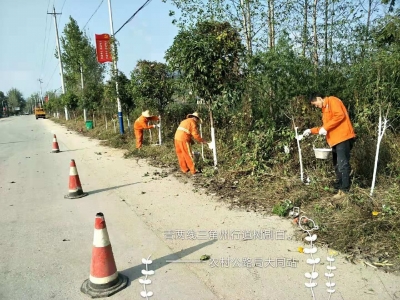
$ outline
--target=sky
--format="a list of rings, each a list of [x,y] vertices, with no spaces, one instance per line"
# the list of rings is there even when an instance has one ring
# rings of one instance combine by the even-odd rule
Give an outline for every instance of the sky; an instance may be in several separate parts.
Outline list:
[[[110,33],[110,26],[107,0],[0,0],[0,90],[6,94],[11,88],[18,88],[26,99],[33,93],[40,92],[40,84],[43,91],[61,89],[61,81],[59,63],[54,55],[56,47],[56,36],[53,16],[46,13],[52,11],[54,6],[57,13],[63,12],[57,17],[59,36],[61,37],[64,27],[70,16],[75,19],[81,30],[90,19],[85,29],[94,46],[94,34]],[[169,17],[169,10],[176,10],[170,3],[164,3],[160,0],[153,0],[145,7],[127,24],[115,35],[120,44],[118,49],[119,55],[118,68],[129,77],[138,60],[146,60],[164,62],[165,51],[172,45],[174,37],[178,34],[178,28],[172,24],[172,17]],[[127,21],[146,0],[111,0],[114,29],[114,33]],[[43,80],[41,85],[38,79]],[[93,15],[97,8],[97,12]]]

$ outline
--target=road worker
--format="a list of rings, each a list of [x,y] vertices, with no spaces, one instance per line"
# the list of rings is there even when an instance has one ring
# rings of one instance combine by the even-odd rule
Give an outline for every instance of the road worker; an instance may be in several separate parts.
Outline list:
[[[336,181],[334,182],[335,196],[333,196],[333,200],[339,200],[345,198],[350,188],[350,175],[351,171],[350,160],[350,153],[354,143],[356,136],[348,114],[347,110],[342,102],[339,98],[332,96],[325,97],[321,94],[315,93],[309,97],[309,102],[314,106],[322,110],[322,119],[323,123],[322,127],[315,127],[304,131],[303,136],[307,136],[311,133],[326,136],[326,141],[332,149],[333,159],[333,163],[336,175]]]
[[[190,171],[191,175],[195,175],[199,174],[195,167],[195,163],[191,147],[192,142],[192,138],[200,143],[206,144],[207,142],[201,138],[197,128],[198,123],[203,123],[197,112],[195,112],[186,116],[186,119],[181,122],[175,134],[174,140],[176,153],[177,155],[181,171],[186,174]]]
[[[138,117],[134,123],[134,132],[136,140],[136,148],[139,149],[142,147],[143,141],[143,130],[155,128],[160,126],[159,124],[155,125],[148,125],[149,121],[156,121],[160,120],[160,117],[155,116],[151,116],[149,110],[147,110],[143,112],[139,118]]]

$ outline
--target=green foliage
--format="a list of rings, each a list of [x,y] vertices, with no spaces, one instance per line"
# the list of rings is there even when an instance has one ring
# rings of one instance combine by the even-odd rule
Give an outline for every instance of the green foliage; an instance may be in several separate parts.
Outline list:
[[[17,107],[19,107],[21,112],[25,108],[26,104],[25,100],[22,94],[18,89],[14,88],[11,88],[7,93],[7,106],[9,110],[10,113],[15,113],[14,109]]]
[[[44,109],[49,113],[55,112],[59,112],[63,110],[64,108],[61,98],[56,92],[52,91],[48,91],[44,94],[48,96],[49,101],[45,103],[44,104]],[[34,95],[30,96],[33,97],[34,97]]]
[[[282,39],[277,45],[275,49],[265,52],[261,52],[251,58],[249,64],[250,74],[248,78],[248,90],[254,106],[253,115],[255,119],[264,118],[274,119],[278,123],[287,122],[287,118],[285,115],[290,109],[290,102],[292,98],[301,95],[307,95],[314,85],[314,67],[310,60],[296,54],[292,47],[287,39]]]
[[[212,21],[198,22],[195,27],[188,29],[182,29],[175,38],[173,44],[167,51],[165,57],[172,71],[178,72],[179,76],[196,95],[210,103],[219,96],[227,98],[228,102],[232,98],[232,93],[235,89],[241,87],[237,84],[241,81],[242,75],[240,65],[244,49],[239,35],[236,29],[226,22],[222,23]]]
[[[61,95],[61,102],[63,106],[65,106],[70,110],[76,110],[76,109],[78,106],[79,98],[75,93],[71,91],[67,91],[65,94]]]
[[[173,85],[173,77],[165,64],[153,61],[140,60],[131,74],[130,91],[135,101],[136,106],[142,111],[149,109],[157,111],[162,114],[168,104],[172,101],[172,97],[174,92]]]
[[[130,81],[122,71],[118,71],[118,96],[120,100],[123,111],[129,115],[136,107],[136,103],[134,101],[130,88]],[[103,109],[113,112],[117,110],[111,108],[116,106],[116,102],[117,96],[116,90],[115,77],[111,77],[113,78],[105,83],[104,90],[104,97],[105,99],[103,103]]]
[[[104,66],[98,63],[96,57],[96,50],[91,44],[90,40],[80,29],[76,21],[71,16],[69,21],[65,26],[61,39],[61,43],[63,50],[61,55],[63,61],[66,90],[73,92],[79,99],[78,103],[75,107],[75,109],[80,108],[94,109],[98,106],[101,99],[102,91],[102,83],[104,76]],[[81,68],[83,76],[84,88],[82,91],[81,76]]]
[[[272,213],[282,217],[286,216],[293,207],[293,205],[291,201],[286,199],[286,200],[280,203],[275,204],[272,210]]]

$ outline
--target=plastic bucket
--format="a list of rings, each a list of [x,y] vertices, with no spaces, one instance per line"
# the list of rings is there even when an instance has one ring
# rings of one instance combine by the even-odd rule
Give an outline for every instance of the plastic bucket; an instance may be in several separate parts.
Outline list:
[[[326,148],[314,148],[315,157],[318,159],[327,159],[332,151],[332,149]]]
[[[315,142],[318,138],[319,137],[318,135],[314,141],[313,146],[313,148],[315,156],[317,159],[321,159],[325,160],[328,159],[329,155],[332,151],[332,148],[315,148]]]
[[[86,129],[91,130],[89,129],[93,129],[93,121],[86,121]]]

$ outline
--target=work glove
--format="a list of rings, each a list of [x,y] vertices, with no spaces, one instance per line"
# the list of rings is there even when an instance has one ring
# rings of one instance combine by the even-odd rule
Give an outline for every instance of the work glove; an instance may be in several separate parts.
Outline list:
[[[324,137],[327,133],[327,132],[322,126],[319,131],[319,135],[324,135]]]
[[[306,137],[310,135],[311,134],[311,130],[310,129],[306,129],[303,133],[303,136]]]
[[[156,128],[157,126],[156,125],[152,125],[152,128]]]
[[[160,128],[160,124],[156,124],[155,126],[159,128]]]

